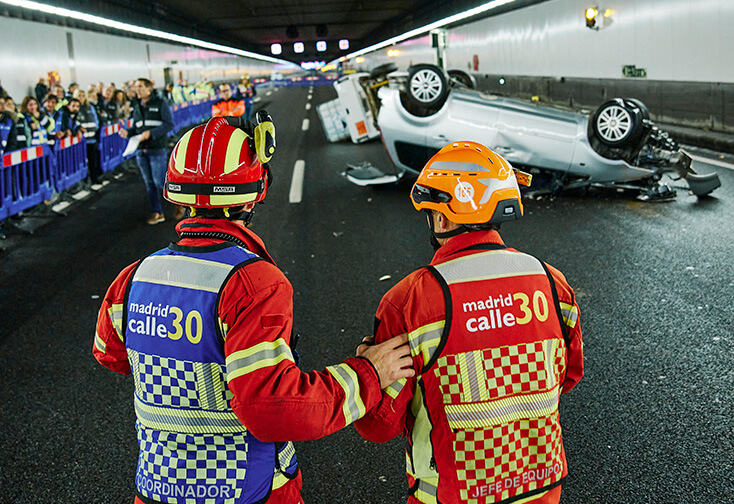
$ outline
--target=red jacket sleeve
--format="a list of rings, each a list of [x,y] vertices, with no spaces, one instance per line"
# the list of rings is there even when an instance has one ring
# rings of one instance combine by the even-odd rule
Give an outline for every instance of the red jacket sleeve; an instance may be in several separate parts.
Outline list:
[[[565,277],[561,272],[552,266],[547,265],[552,276],[553,276],[558,294],[563,321],[568,329],[569,343],[567,346],[567,362],[566,377],[561,390],[562,393],[567,393],[580,381],[584,374],[583,353],[583,341],[580,323],[580,310],[576,301],[573,289],[569,286]]]
[[[123,270],[112,283],[108,289],[99,311],[93,348],[93,354],[99,363],[116,372],[127,375],[131,373],[123,338],[124,332],[122,325],[123,306],[126,287],[133,272],[138,263],[134,263]]]
[[[413,355],[413,367],[416,373],[414,377],[397,381],[384,390],[380,403],[363,418],[355,422],[355,428],[364,439],[378,443],[384,443],[400,435],[407,435],[413,418],[410,407],[417,385],[417,378],[422,368],[423,362],[419,356]],[[424,301],[423,296],[415,294],[441,290],[435,280],[426,270],[418,270],[405,278],[384,295],[378,307],[376,314],[378,322],[375,335],[375,343],[381,343],[400,334],[417,329],[422,325],[421,321],[408,319],[410,313],[417,313],[417,310],[411,309],[411,304]],[[440,302],[430,304],[435,312],[430,314],[430,319],[422,323],[445,319],[445,307],[442,298]]]
[[[239,269],[224,289],[219,308],[225,340],[228,385],[233,395],[231,405],[243,424],[261,441],[307,440],[320,438],[336,431],[358,419],[379,402],[381,395],[379,380],[373,366],[366,359],[350,358],[323,371],[302,372],[295,364],[290,346],[292,331],[292,286],[275,266],[265,261],[258,261]]]

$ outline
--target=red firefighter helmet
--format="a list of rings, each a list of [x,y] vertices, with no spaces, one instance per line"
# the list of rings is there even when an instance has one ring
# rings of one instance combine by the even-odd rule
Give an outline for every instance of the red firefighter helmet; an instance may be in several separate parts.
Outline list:
[[[429,209],[440,211],[456,224],[474,224],[494,223],[521,218],[523,211],[518,183],[530,185],[530,175],[520,172],[516,172],[506,160],[482,144],[470,141],[461,141],[447,145],[431,158],[420,173],[411,193],[411,199],[416,210]]]
[[[220,208],[241,206],[247,203],[262,201],[267,193],[268,183],[267,171],[258,158],[252,145],[252,140],[243,129],[230,125],[226,118],[216,117],[184,134],[174,148],[169,160],[164,196],[169,201],[176,204],[197,208]]]

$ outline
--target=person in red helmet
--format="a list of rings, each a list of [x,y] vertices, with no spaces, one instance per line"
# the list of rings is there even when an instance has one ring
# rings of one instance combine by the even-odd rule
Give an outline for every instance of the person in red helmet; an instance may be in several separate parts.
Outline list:
[[[356,356],[320,371],[303,372],[298,368],[293,329],[292,287],[268,253],[261,239],[248,228],[254,204],[265,199],[271,180],[268,164],[275,150],[274,127],[267,113],[260,111],[256,128],[239,118],[214,118],[184,134],[170,156],[164,192],[165,199],[188,207],[191,215],[176,226],[181,239],[124,269],[108,289],[99,312],[93,352],[99,363],[118,373],[134,375],[139,455],[136,476],[136,504],[182,502],[208,504],[301,504],[301,475],[292,441],[316,439],[328,435],[358,419],[381,400],[381,390],[396,380],[413,376],[406,336],[383,345],[359,345]]]
[[[582,338],[575,295],[560,271],[532,256],[506,246],[498,234],[500,223],[520,218],[524,213],[517,181],[529,186],[529,175],[516,172],[506,160],[479,143],[464,141],[447,145],[428,161],[413,187],[411,197],[415,209],[426,211],[435,253],[430,265],[413,272],[385,294],[377,310],[375,341],[381,344],[407,331],[416,376],[395,382],[383,392],[382,402],[354,425],[365,439],[383,443],[400,434],[408,438],[406,471],[409,487],[408,504],[467,503],[519,503],[550,504],[559,502],[562,482],[567,473],[558,408],[560,394],[569,392],[583,376]]]

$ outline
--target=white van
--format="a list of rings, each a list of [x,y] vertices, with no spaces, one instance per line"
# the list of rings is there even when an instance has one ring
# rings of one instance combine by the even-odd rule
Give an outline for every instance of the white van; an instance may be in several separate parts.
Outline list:
[[[346,113],[347,126],[353,143],[361,143],[377,137],[381,134],[376,126],[377,104],[372,103],[375,99],[374,93],[369,92],[370,80],[370,73],[353,73],[340,78],[333,84],[336,90],[343,109]],[[367,92],[363,87],[367,85]]]

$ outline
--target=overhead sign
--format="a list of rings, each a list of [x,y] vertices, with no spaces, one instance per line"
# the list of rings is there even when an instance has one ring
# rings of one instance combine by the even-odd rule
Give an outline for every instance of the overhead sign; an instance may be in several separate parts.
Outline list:
[[[643,68],[638,68],[634,65],[624,65],[622,68],[622,73],[624,77],[631,78],[647,78],[647,70]]]

